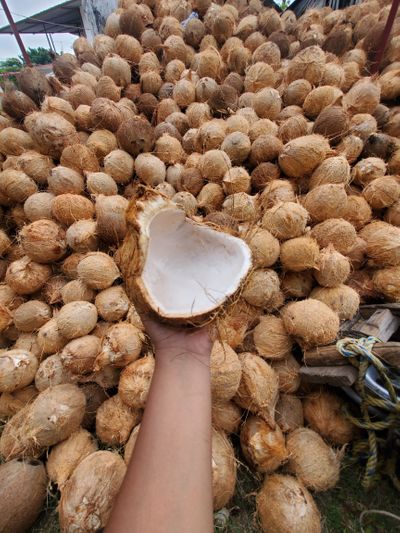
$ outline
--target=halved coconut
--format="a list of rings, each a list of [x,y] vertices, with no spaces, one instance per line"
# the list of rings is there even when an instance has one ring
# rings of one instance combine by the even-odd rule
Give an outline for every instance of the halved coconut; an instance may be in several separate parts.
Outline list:
[[[120,265],[125,281],[128,294],[133,300],[140,299],[141,308],[150,309],[163,319],[173,322],[200,324],[238,290],[246,277],[251,266],[251,251],[245,242],[234,236],[215,229],[186,217],[185,212],[163,197],[150,192],[139,200],[132,200],[127,212],[128,234],[120,251]]]

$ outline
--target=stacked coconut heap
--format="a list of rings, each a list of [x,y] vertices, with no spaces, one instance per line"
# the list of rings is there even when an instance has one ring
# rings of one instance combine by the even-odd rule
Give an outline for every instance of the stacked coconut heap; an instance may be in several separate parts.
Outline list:
[[[0,197],[2,224],[0,232],[0,334],[0,414],[5,423],[0,440],[0,530],[13,531],[29,528],[44,505],[48,482],[60,490],[59,516],[62,530],[94,531],[104,526],[133,450],[154,367],[153,354],[137,312],[124,289],[120,248],[127,232],[125,215],[130,199],[143,185],[168,199],[195,220],[244,238],[253,253],[253,268],[239,295],[212,324],[213,474],[215,510],[230,504],[236,484],[236,460],[229,434],[240,435],[239,455],[255,470],[267,476],[256,500],[263,531],[320,531],[320,515],[309,491],[322,491],[334,487],[339,475],[339,455],[331,446],[341,446],[354,438],[354,429],[341,414],[342,400],[331,390],[300,389],[299,362],[292,353],[295,344],[306,349],[335,341],[341,322],[354,316],[361,300],[382,298],[393,302],[400,298],[400,112],[390,104],[400,95],[400,33],[396,22],[377,78],[367,76],[389,9],[389,3],[373,0],[338,11],[327,8],[307,11],[298,21],[291,10],[280,16],[257,0],[233,0],[221,6],[208,0],[144,0],[124,0],[92,43],[81,37],[74,42],[74,53],[56,57],[53,77],[47,78],[34,69],[23,69],[16,87],[8,88],[2,99]],[[183,23],[195,8],[199,15]]]

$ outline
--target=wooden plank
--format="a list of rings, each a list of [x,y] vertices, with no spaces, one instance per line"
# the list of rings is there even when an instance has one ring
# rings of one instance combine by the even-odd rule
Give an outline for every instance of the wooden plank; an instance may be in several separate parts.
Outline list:
[[[356,368],[348,364],[344,366],[328,367],[309,367],[305,366],[301,367],[299,373],[303,381],[316,384],[326,384],[339,387],[347,386],[349,387],[353,385],[357,379],[358,373]]]
[[[365,335],[374,336],[384,342],[388,341],[400,326],[400,318],[396,316],[388,309],[378,309],[366,320],[360,320],[352,325],[352,329],[367,334]]]
[[[335,345],[329,345],[315,348],[304,352],[304,361],[305,365],[314,367],[317,366],[343,366],[348,364],[346,360],[337,350]],[[386,343],[377,343],[374,347],[374,353],[389,365],[400,369],[400,342],[388,342]]]
[[[388,309],[394,314],[398,316],[400,315],[400,304],[398,303],[387,303],[383,304],[365,304],[361,306],[360,305],[360,310],[361,314],[364,314],[364,311],[367,312],[372,309],[376,310],[381,309]]]

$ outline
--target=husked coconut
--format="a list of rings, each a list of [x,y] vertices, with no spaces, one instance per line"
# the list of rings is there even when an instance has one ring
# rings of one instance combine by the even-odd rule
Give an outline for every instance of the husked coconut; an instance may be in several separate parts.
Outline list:
[[[106,254],[101,252],[92,252],[85,256],[78,264],[77,271],[79,278],[87,284],[91,288],[99,290],[109,288],[120,275],[118,268],[112,258]]]
[[[79,280],[72,280],[66,283],[61,289],[61,298],[64,304],[76,301],[82,301],[93,302],[95,295],[95,291],[87,286],[85,283],[78,279]]]
[[[388,267],[375,271],[373,275],[373,285],[376,290],[380,293],[384,295],[388,300],[396,302],[400,299],[400,270],[398,266],[393,267]]]
[[[327,305],[320,301],[310,298],[304,300],[290,303],[283,308],[281,314],[286,331],[291,335],[302,345],[306,347],[311,346],[325,345],[335,340],[338,333],[340,324],[338,315]],[[313,325],[311,329],[310,324]]]
[[[344,255],[354,246],[357,236],[356,230],[352,224],[343,219],[337,218],[331,218],[316,225],[312,228],[311,235],[318,243],[321,248],[325,248],[331,244],[336,250]]]
[[[98,409],[96,415],[96,434],[102,443],[112,446],[121,445],[126,443],[133,427],[140,421],[141,415],[140,411],[132,409],[123,402],[118,394],[109,398],[102,403]]]
[[[293,343],[286,331],[284,327],[282,319],[273,315],[260,316],[259,324],[254,329],[253,334],[254,344],[259,355],[268,359],[280,359],[284,358],[291,353]]]
[[[65,255],[66,251],[65,231],[56,223],[50,220],[38,220],[28,225],[24,226],[21,230],[19,234],[21,238],[21,243],[24,251],[31,259],[40,263],[48,263],[56,261],[60,259]]]
[[[320,435],[311,429],[307,428],[299,428],[290,433],[287,438],[287,448],[289,456],[288,466],[288,470],[304,483],[306,487],[316,491],[324,491],[333,488],[339,481],[340,464],[339,455],[331,448],[326,444]]]
[[[16,459],[0,465],[0,529],[5,532],[12,531],[16,533],[30,530],[44,507],[47,493],[47,484],[48,482],[44,465],[39,460],[26,458],[27,459]]]
[[[126,366],[121,373],[118,389],[118,393],[121,399],[125,404],[134,409],[144,409],[150,387],[155,365],[154,357],[150,356],[146,356],[135,361]]]
[[[92,453],[96,452],[98,447],[93,437],[87,430],[81,428],[73,433],[64,441],[58,444],[51,449],[46,464],[46,470],[50,480],[57,484],[61,488],[62,488],[80,462]]]
[[[257,511],[261,521],[262,529],[264,532],[285,533],[299,533],[307,531],[307,533],[321,533],[322,530],[320,512],[311,495],[301,481],[292,476],[279,474],[274,474],[266,477],[256,500],[257,504]]]
[[[68,342],[63,348],[60,353],[61,362],[65,369],[75,374],[86,374],[93,371],[95,360],[101,349],[101,342],[99,338],[94,335],[85,335]]]
[[[129,230],[120,252],[120,264],[125,281],[128,296],[137,300],[139,293],[143,304],[165,319],[184,322],[201,320],[218,307],[239,288],[250,267],[250,250],[244,242],[230,235],[216,231],[205,224],[200,224],[185,218],[185,214],[164,198],[151,195],[150,199],[131,203],[127,216]],[[171,261],[176,261],[182,266],[182,258],[186,267],[160,269],[160,263],[171,265]],[[216,286],[217,272],[217,266],[221,260],[224,264],[223,275],[220,282]],[[157,270],[162,276],[163,282],[154,278],[154,267],[157,263]],[[131,255],[138,245],[140,250],[135,261],[131,261]],[[179,279],[181,290],[176,292],[175,281]],[[205,243],[210,243],[207,247],[208,254],[204,254]],[[198,254],[193,255],[193,250],[198,250]],[[187,253],[190,247],[190,258]],[[227,272],[226,264],[230,265]],[[173,241],[173,246],[168,245]]]
[[[52,219],[52,205],[55,197],[53,193],[47,192],[37,192],[28,197],[24,204],[24,211],[27,218],[32,222],[43,219]]]
[[[288,454],[285,444],[285,438],[278,425],[273,430],[261,417],[251,416],[246,419],[241,428],[240,437],[241,449],[246,459],[257,471],[269,474],[278,469],[288,459]]]
[[[102,528],[106,525],[112,509],[114,501],[118,493],[126,472],[126,467],[124,461],[118,453],[107,451],[96,451],[81,461],[75,469],[63,488],[59,506],[59,513],[60,525],[63,530],[73,529],[91,531]]]
[[[354,226],[357,231],[361,230],[365,225],[371,222],[372,216],[372,210],[369,204],[366,199],[362,196],[352,195],[347,196],[347,203],[343,218]]]
[[[307,395],[303,400],[303,404],[304,418],[311,428],[319,434],[325,439],[335,445],[344,445],[354,439],[357,433],[357,429],[346,417],[343,412],[344,401],[337,394],[332,391],[322,388]]]
[[[374,221],[367,225],[360,231],[359,236],[367,242],[367,255],[377,266],[395,266],[399,264],[400,258],[400,250],[399,245],[400,233],[400,229],[397,227],[382,221]]]
[[[266,211],[262,220],[262,227],[268,230],[276,237],[281,240],[283,240],[298,237],[304,233],[307,223],[309,215],[306,209],[299,204],[292,202],[281,202]]]
[[[399,199],[400,193],[400,185],[395,177],[387,176],[382,176],[384,177],[377,178],[370,182],[364,189],[362,193],[364,197],[373,209],[380,209],[389,207],[395,203]]]
[[[290,353],[287,357],[279,360],[273,360],[271,364],[276,373],[278,377],[279,391],[283,393],[293,393],[297,391],[300,385],[300,373],[299,375],[300,366],[296,359]]]
[[[214,342],[211,352],[211,388],[214,401],[223,401],[230,400],[236,393],[238,389],[241,377],[241,365],[237,355],[231,347],[225,342],[217,341]]]
[[[341,320],[353,318],[357,312],[360,304],[360,298],[357,292],[347,285],[340,284],[340,285],[333,287],[317,287],[311,292],[310,297],[314,299],[322,302],[329,306],[334,311],[338,314]]]
[[[96,231],[101,240],[112,245],[119,244],[125,236],[127,231],[126,219],[125,217],[129,201],[121,195],[103,195],[101,194],[96,197],[95,212],[96,210]]]
[[[18,349],[4,350],[0,355],[0,392],[13,392],[23,388],[31,384],[33,380],[38,367],[38,361],[34,354],[26,350]]]
[[[46,264],[41,264],[33,261],[27,256],[23,256],[22,258],[14,261],[8,266],[5,277],[6,282],[17,294],[31,294],[41,289],[41,288],[51,276],[52,272],[51,267]]]
[[[282,394],[281,392],[276,408],[276,419],[277,423],[284,433],[294,430],[303,426],[304,424],[304,420],[302,403],[300,399],[294,395],[290,394]]]
[[[56,317],[58,329],[62,336],[67,339],[72,339],[86,335],[92,331],[96,324],[98,315],[96,307],[92,303],[85,301],[73,301],[63,306],[60,310]]]
[[[238,406],[232,401],[220,401],[212,403],[212,424],[214,428],[222,430],[229,434],[232,433],[237,433],[239,428],[242,412],[239,406]]]
[[[22,304],[15,310],[13,319],[15,327],[20,331],[25,332],[32,332],[38,329],[52,317],[52,310],[49,305],[39,300],[31,300]]]
[[[315,222],[321,222],[330,218],[343,216],[346,210],[347,204],[347,195],[343,184],[334,184],[329,183],[314,187],[305,197],[303,204],[309,213],[311,218]]]
[[[350,260],[335,250],[333,246],[329,246],[321,250],[316,268],[314,274],[315,278],[320,285],[326,287],[334,287],[340,285],[345,282],[350,274]]]
[[[280,291],[280,282],[277,273],[271,269],[258,269],[252,271],[248,277],[242,292],[242,296],[247,303],[253,306],[269,310],[273,310],[275,306],[277,296]]]
[[[139,358],[144,338],[142,331],[137,327],[127,322],[120,322],[110,326],[102,338],[102,345],[101,350],[95,362],[95,370],[100,370],[109,365],[117,367],[123,367]]]
[[[284,173],[289,177],[296,178],[300,178],[311,174],[315,169],[325,158],[329,151],[329,144],[327,140],[320,135],[307,135],[289,141],[284,147],[279,157],[279,164]]]
[[[261,228],[254,228],[245,234],[245,239],[252,253],[252,263],[255,268],[271,267],[278,259],[280,250],[279,242],[268,230]]]
[[[59,354],[53,354],[42,361],[39,366],[35,376],[35,388],[41,392],[51,387],[67,383],[72,383],[74,379],[70,371],[64,368]]]
[[[247,409],[261,417],[271,428],[275,428],[275,408],[278,398],[278,381],[276,373],[270,365],[259,356],[249,353],[241,353],[239,357],[242,367],[242,376],[238,391],[235,397],[235,402],[239,404],[242,408]]]
[[[231,443],[227,436],[220,430],[213,429],[212,434],[212,479],[213,501],[213,506],[214,510],[220,509],[226,505],[232,497],[234,493],[236,485],[236,461],[233,448]]]
[[[39,329],[37,338],[37,342],[42,353],[46,355],[53,354],[61,350],[68,340],[62,336],[58,328],[57,322],[56,318],[53,318],[48,321]]]
[[[285,296],[296,298],[307,298],[312,289],[313,283],[313,276],[311,271],[307,271],[297,272],[285,271],[281,280],[281,288]]]
[[[281,264],[285,270],[297,272],[315,268],[319,258],[319,247],[315,239],[305,236],[287,240],[281,244],[280,255]]]

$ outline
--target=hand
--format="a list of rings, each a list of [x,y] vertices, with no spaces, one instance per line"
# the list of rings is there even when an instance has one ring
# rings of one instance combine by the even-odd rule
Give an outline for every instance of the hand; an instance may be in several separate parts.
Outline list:
[[[193,329],[187,329],[171,327],[146,317],[142,316],[142,320],[145,326],[146,331],[152,341],[155,351],[156,358],[161,357],[163,358],[168,357],[172,359],[190,356],[191,355],[197,358],[210,358],[212,344],[206,327]]]

